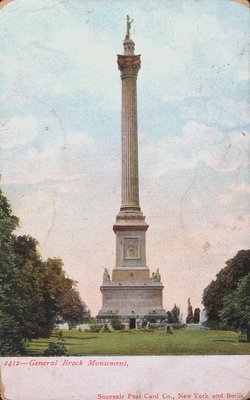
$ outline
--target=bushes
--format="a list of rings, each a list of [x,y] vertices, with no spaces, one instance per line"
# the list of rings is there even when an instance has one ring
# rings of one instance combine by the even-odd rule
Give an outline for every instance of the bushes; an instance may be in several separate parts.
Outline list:
[[[174,306],[171,311],[167,311],[167,319],[168,323],[176,323],[180,322],[180,307],[178,307],[175,303]]]
[[[96,333],[100,332],[100,331],[103,326],[102,324],[94,324],[90,325],[90,326],[89,330],[86,331],[88,331]]]
[[[111,333],[111,331],[109,327],[108,328],[108,324],[105,323],[102,329],[102,332],[105,333]]]
[[[173,323],[172,326],[174,330],[182,329],[185,328],[186,324],[184,323]]]
[[[156,330],[160,329],[164,329],[165,323],[150,323],[149,326],[150,329]]]
[[[43,356],[60,356],[67,355],[67,350],[63,343],[57,342],[52,342],[48,344],[48,346],[45,350],[43,354],[45,355]]]
[[[153,330],[164,330],[166,326],[166,325],[165,321],[164,323],[150,323],[150,329]],[[184,323],[172,323],[171,326],[172,326],[173,330],[182,329],[187,325]],[[169,323],[168,325],[170,325]]]
[[[114,330],[122,330],[126,327],[125,326],[122,322],[120,318],[117,316],[113,316],[111,320],[111,325]]]

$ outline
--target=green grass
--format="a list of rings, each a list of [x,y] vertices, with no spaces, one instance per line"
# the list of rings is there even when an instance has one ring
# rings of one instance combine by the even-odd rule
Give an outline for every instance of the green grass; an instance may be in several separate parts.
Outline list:
[[[215,355],[220,354],[233,355],[250,354],[250,343],[238,343],[238,333],[226,331],[188,330],[177,330],[171,335],[160,331],[152,332],[142,332],[134,330],[135,331],[104,333],[96,333],[72,331],[65,331],[63,335],[65,339],[62,343],[67,347],[67,355],[73,356],[82,355]],[[58,340],[57,334],[53,334],[49,339],[43,339],[33,340],[30,344],[28,349],[29,355],[35,356],[42,355],[49,342]]]

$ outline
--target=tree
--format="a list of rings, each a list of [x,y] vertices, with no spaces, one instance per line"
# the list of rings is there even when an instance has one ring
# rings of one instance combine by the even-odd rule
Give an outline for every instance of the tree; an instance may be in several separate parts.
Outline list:
[[[54,324],[56,317],[60,316],[65,321],[71,324],[78,324],[83,322],[84,318],[88,315],[88,311],[86,305],[81,299],[79,293],[76,289],[77,282],[67,277],[63,269],[63,261],[59,258],[49,258],[44,264],[45,275],[44,284],[44,289],[46,304],[48,324]]]
[[[200,321],[200,308],[195,308],[194,312],[194,316],[193,317],[194,323],[197,323],[197,325]]]
[[[205,289],[203,293],[203,299],[202,301],[205,307],[207,313],[208,321],[209,322],[219,323],[219,312],[223,306],[223,298],[227,295],[231,293],[235,290],[240,279],[250,272],[250,250],[240,250],[234,258],[231,259],[226,262],[226,267],[220,270],[216,277]]]
[[[241,278],[235,291],[227,295],[223,299],[223,308],[219,311],[219,316],[222,326],[227,329],[232,329],[232,330],[245,332],[247,336],[247,341],[250,342],[250,272],[245,277]]]
[[[9,202],[0,189],[0,317],[1,321],[0,338],[0,355],[4,356],[7,355],[16,355],[23,351],[24,351],[24,339],[21,333],[20,326],[16,318],[18,311],[15,306],[13,299],[13,285],[15,281],[15,274],[16,270],[15,263],[15,256],[13,248],[14,237],[13,232],[19,224],[18,218],[13,215]]]
[[[76,282],[66,276],[63,270],[63,264],[61,259],[50,259],[43,261],[37,249],[38,242],[33,238],[27,235],[17,236],[13,233],[18,225],[18,218],[13,215],[10,205],[0,189],[0,316],[1,320],[0,339],[0,356],[25,354],[26,340],[34,338],[50,336],[58,315],[68,322],[73,324],[82,322],[84,316],[90,315],[85,305],[82,301],[76,287]]]
[[[180,322],[180,307],[178,307],[175,303],[173,307],[171,310],[172,311],[167,311],[167,319],[169,323],[176,323]]]
[[[63,320],[72,324],[82,323],[84,318],[88,313],[85,303],[81,299],[79,293],[76,289],[77,282],[70,278],[66,277],[65,273],[63,269],[63,261],[59,258],[50,258],[44,263],[45,271],[45,285],[46,301],[53,305],[53,312],[54,316],[59,315],[63,318]]]
[[[53,329],[53,325],[49,327],[47,323],[44,293],[44,266],[40,255],[37,250],[38,242],[33,238],[26,235],[15,237],[14,244],[15,260],[16,264],[15,287],[15,292],[14,299],[17,309],[19,310],[17,318],[20,324],[23,336],[27,339],[37,338],[42,336],[46,336]]]

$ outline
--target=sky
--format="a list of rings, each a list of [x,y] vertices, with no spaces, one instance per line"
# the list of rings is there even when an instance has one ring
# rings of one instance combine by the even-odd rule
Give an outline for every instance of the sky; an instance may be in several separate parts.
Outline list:
[[[160,0],[148,1],[18,0],[8,4],[0,13],[1,56],[0,75],[0,156],[1,186],[20,222],[17,234],[28,234],[38,239],[41,257],[62,257],[66,273],[77,281],[80,294],[94,316],[101,307],[100,287],[104,268],[111,270],[115,265],[115,237],[112,227],[120,207],[120,188],[121,168],[120,143],[121,85],[116,59],[116,54],[122,54],[128,13],[134,20],[131,33],[136,46],[136,54],[141,54],[141,69],[138,76],[138,115],[140,194],[140,204],[149,226],[147,233],[147,264],[152,272],[159,268],[164,286],[164,308],[169,311],[176,302],[185,318],[187,311],[187,300],[190,296],[193,307],[201,307],[202,292],[228,260],[240,250],[249,248],[250,195],[249,172],[249,46],[249,12],[244,5],[226,0]]]

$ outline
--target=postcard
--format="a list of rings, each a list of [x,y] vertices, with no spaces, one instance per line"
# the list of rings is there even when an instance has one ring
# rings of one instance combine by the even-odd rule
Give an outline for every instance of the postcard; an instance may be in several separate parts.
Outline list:
[[[249,295],[250,279],[249,220],[249,124],[249,1],[223,0],[1,0],[0,5],[1,58],[0,173],[0,277],[1,281],[0,364],[0,400],[116,400],[249,399],[250,335]]]

